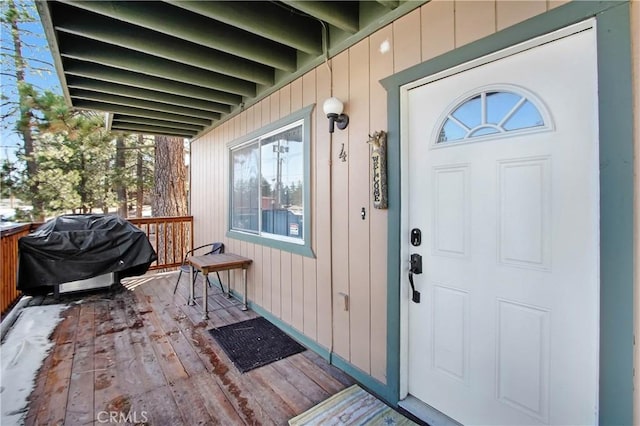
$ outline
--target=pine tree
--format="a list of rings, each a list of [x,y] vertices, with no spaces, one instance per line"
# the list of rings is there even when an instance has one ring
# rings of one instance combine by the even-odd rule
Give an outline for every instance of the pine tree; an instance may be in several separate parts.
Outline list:
[[[92,213],[96,208],[104,212],[111,206],[115,204],[114,183],[117,179],[117,169],[114,165],[115,149],[114,136],[105,130],[103,115],[93,112],[75,111],[67,106],[62,96],[46,92],[40,96],[33,94],[31,104],[37,124],[34,139],[37,143],[32,156],[39,167],[35,178],[39,183],[39,196],[43,203],[42,208],[47,214],[63,213],[70,210],[76,213]]]
[[[14,122],[8,118],[15,117],[15,129],[23,140],[23,157],[26,163],[25,174],[25,183],[28,189],[22,195],[27,197],[32,204],[34,217],[39,220],[43,220],[43,201],[39,195],[39,182],[37,178],[38,166],[34,156],[35,141],[33,134],[33,122],[34,118],[31,106],[31,97],[35,90],[33,86],[26,81],[26,73],[28,69],[34,73],[51,72],[52,65],[35,58],[26,58],[24,54],[25,34],[24,24],[34,22],[36,13],[32,2],[24,2],[12,0],[3,0],[1,4],[1,10],[0,21],[3,27],[3,33],[10,33],[11,45],[3,47],[1,54],[2,58],[2,75],[11,79],[3,78],[2,97],[2,123]],[[7,80],[16,86],[9,87]]]

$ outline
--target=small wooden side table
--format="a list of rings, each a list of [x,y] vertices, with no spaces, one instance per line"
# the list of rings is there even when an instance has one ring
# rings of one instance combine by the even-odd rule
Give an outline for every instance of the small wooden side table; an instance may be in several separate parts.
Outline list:
[[[220,254],[210,254],[190,257],[186,260],[191,266],[191,280],[189,300],[189,305],[195,305],[194,294],[194,281],[193,276],[194,272],[194,268],[198,270],[206,277],[209,273],[223,271],[228,271],[228,287],[227,296],[230,297],[230,280],[229,271],[236,269],[242,269],[243,281],[243,298],[241,310],[245,311],[248,309],[247,304],[247,269],[252,262],[251,259],[231,253],[224,253]],[[203,320],[208,319],[208,287],[205,281],[203,288]],[[222,289],[224,294],[224,286],[221,282]]]

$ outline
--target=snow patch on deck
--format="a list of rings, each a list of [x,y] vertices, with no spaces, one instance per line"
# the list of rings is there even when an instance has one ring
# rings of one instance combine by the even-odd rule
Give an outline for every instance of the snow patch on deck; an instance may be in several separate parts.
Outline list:
[[[37,373],[54,344],[50,339],[51,335],[55,328],[62,320],[60,314],[69,306],[63,305],[46,305],[24,308],[15,323],[9,331],[1,345],[0,352],[1,369],[0,376],[0,386],[1,414],[0,425],[22,425],[28,410],[28,403],[27,399],[33,390]]]

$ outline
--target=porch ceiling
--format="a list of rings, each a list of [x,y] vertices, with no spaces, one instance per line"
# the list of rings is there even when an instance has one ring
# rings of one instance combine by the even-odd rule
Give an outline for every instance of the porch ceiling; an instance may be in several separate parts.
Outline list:
[[[76,108],[110,112],[111,129],[128,132],[194,137],[258,101],[324,61],[424,2],[384,0],[372,1],[201,1],[36,1],[67,102]]]

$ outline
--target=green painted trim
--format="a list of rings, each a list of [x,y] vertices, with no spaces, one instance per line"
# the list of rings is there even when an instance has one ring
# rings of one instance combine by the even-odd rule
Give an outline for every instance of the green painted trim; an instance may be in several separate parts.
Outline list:
[[[359,384],[378,397],[395,407],[397,406],[397,398],[394,394],[390,394],[387,386],[373,378],[368,374],[354,366],[325,347],[321,345],[290,325],[284,322],[265,309],[253,302],[248,301],[248,306],[251,310],[265,318],[310,350],[311,350],[320,356],[330,364],[341,370],[356,380]],[[231,295],[240,302],[242,299],[242,295],[232,290]]]
[[[226,234],[228,238],[236,239],[274,248],[288,252],[314,258],[315,256],[311,247],[311,207],[311,114],[316,104],[311,104],[287,116],[228,143],[227,148],[229,150],[299,120],[303,120],[304,142],[303,158],[304,164],[304,196],[303,230],[304,244],[300,244],[274,239],[236,230],[229,228]],[[232,194],[232,168],[229,166],[229,178],[228,195]],[[227,215],[229,227],[231,223],[232,207],[230,202]]]
[[[232,230],[228,230],[225,235],[229,238],[244,241],[273,248],[307,257],[315,258],[315,255],[310,245],[311,244],[297,244],[285,241],[268,238],[253,234],[236,231]],[[305,223],[307,223],[305,217]]]
[[[401,318],[400,285],[399,278],[401,271],[401,261],[400,257],[401,249],[401,172],[400,167],[401,161],[400,138],[400,95],[399,87],[394,91],[389,91],[387,103],[388,107],[387,162],[388,213],[387,280],[388,285],[387,292],[387,384],[389,388],[389,393],[395,395],[396,405],[400,394],[400,372],[401,336],[400,330]]]
[[[368,391],[386,402],[393,407],[397,407],[397,394],[390,394],[389,387],[370,376],[369,374],[361,370],[339,356],[333,352],[331,363],[333,365],[352,377],[363,387]]]
[[[629,7],[627,1],[574,1],[536,17],[391,76],[381,81],[388,93],[388,177],[389,199],[388,222],[388,273],[387,364],[388,392],[398,398],[400,377],[400,282],[401,260],[399,256],[401,227],[400,180],[400,87],[405,84],[595,16],[597,20],[600,107],[601,203],[601,266],[600,419],[600,424],[632,424],[633,406],[632,399],[633,355],[633,243],[632,239],[633,189],[632,86],[630,78],[630,52]]]
[[[330,361],[330,354],[329,350],[290,325],[284,322],[260,306],[252,302],[248,302],[249,308],[253,311],[267,319],[272,323],[310,350],[316,353],[328,362]],[[232,295],[241,302],[241,295],[232,290]]]
[[[306,120],[311,118],[310,117],[311,112],[315,106],[315,104],[311,104],[295,112],[274,122],[268,124],[260,128],[227,143],[227,148],[233,148],[244,143],[257,138],[265,134],[276,130],[281,127],[283,127],[301,119],[305,119],[305,128],[307,123]],[[309,140],[310,142],[310,129],[308,129]]]
[[[265,309],[255,303],[249,301],[248,306],[251,310],[267,319],[272,323],[310,350],[316,353],[332,365],[341,370],[353,378],[361,385],[369,391],[393,406],[397,406],[397,398],[394,394],[390,394],[387,386],[373,378],[368,374],[354,366],[325,347],[321,345],[290,325],[284,322]],[[231,295],[240,302],[242,299],[242,295],[232,290]]]
[[[633,272],[634,268],[633,219],[633,157],[633,88],[631,79],[630,12],[628,3],[599,15],[597,23],[600,154],[600,244],[601,249],[600,270],[601,286],[600,309],[600,379],[599,424],[604,425],[633,425],[633,342],[634,338],[633,315]]]

